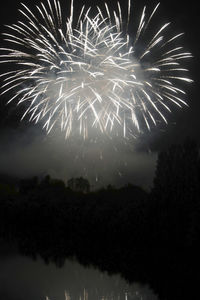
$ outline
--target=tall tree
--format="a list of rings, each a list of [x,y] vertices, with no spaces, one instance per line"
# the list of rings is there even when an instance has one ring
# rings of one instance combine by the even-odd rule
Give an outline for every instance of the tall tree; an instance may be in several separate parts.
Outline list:
[[[183,245],[187,241],[186,237],[188,233],[188,229],[191,225],[191,219],[194,211],[198,205],[199,191],[199,178],[198,174],[199,158],[199,150],[195,141],[187,139],[184,144],[171,146],[168,150],[159,153],[158,158],[153,190],[152,193],[153,198],[156,202],[156,212],[158,224],[162,230],[160,231],[161,235],[160,238],[165,240],[166,244],[172,237],[174,238],[173,242],[176,244]]]

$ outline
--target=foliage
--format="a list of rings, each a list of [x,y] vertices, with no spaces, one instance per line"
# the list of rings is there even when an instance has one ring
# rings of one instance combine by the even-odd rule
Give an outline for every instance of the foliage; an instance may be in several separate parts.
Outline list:
[[[83,178],[84,177],[81,177],[77,178],[73,178],[69,179],[67,183],[68,183],[68,187],[72,190],[74,191],[88,193],[90,190],[90,185],[88,180]]]

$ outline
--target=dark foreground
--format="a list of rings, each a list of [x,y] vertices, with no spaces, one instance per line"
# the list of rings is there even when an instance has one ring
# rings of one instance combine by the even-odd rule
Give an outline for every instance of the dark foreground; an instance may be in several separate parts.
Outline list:
[[[198,146],[190,141],[181,146],[174,146],[159,155],[153,190],[149,194],[138,187],[131,185],[118,189],[111,187],[95,192],[89,192],[89,187],[86,183],[76,191],[71,187],[66,188],[63,182],[46,177],[40,183],[36,178],[19,182],[17,191],[12,185],[1,184],[0,213],[0,238],[9,241],[15,241],[19,246],[21,253],[35,258],[40,255],[46,262],[53,261],[58,266],[62,266],[66,258],[75,257],[84,265],[92,264],[111,273],[121,273],[124,278],[131,282],[137,281],[149,284],[159,296],[161,300],[170,300],[199,299],[198,290],[200,279],[200,264],[198,243],[200,242],[200,168]]]

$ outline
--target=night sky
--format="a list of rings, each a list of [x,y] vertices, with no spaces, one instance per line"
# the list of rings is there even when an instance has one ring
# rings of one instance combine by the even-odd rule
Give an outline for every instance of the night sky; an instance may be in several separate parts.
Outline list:
[[[16,108],[15,103],[5,106],[6,96],[1,97],[0,108],[0,174],[6,174],[16,177],[24,177],[36,175],[42,176],[48,173],[53,177],[61,178],[65,181],[71,177],[83,176],[89,179],[94,187],[105,185],[110,183],[116,186],[122,185],[128,182],[135,183],[147,188],[151,186],[156,163],[157,152],[175,142],[181,142],[188,136],[193,138],[200,142],[199,132],[200,122],[199,114],[200,110],[200,102],[198,98],[199,81],[199,36],[200,32],[199,27],[198,10],[194,1],[186,2],[181,1],[163,0],[156,17],[160,23],[171,22],[171,31],[175,33],[185,32],[182,42],[186,51],[190,51],[194,57],[186,63],[190,71],[190,76],[195,82],[191,84],[186,84],[187,95],[186,100],[189,106],[181,109],[175,107],[172,114],[168,118],[168,126],[163,124],[150,132],[145,132],[136,139],[127,141],[122,138],[116,138],[112,140],[102,137],[95,144],[88,141],[84,142],[79,139],[70,139],[65,141],[62,134],[54,133],[47,136],[40,124],[34,125],[26,121],[20,122],[20,118],[22,114],[21,107]],[[3,24],[11,24],[17,22],[19,15],[20,1],[7,0],[3,2],[2,8],[0,12],[0,32],[4,31]],[[151,11],[158,1],[146,1],[132,1],[132,18],[140,16],[143,6],[147,5]],[[38,4],[37,0],[24,0],[23,2],[30,8]],[[79,11],[85,1],[79,0],[74,2],[75,10]],[[101,6],[103,1],[87,1],[88,6],[97,4]],[[109,6],[115,8],[117,1],[107,0]],[[126,9],[126,2],[120,1],[122,9]],[[60,0],[61,2],[69,8],[69,1]],[[0,41],[2,46],[2,35]],[[1,66],[2,70],[6,67]]]

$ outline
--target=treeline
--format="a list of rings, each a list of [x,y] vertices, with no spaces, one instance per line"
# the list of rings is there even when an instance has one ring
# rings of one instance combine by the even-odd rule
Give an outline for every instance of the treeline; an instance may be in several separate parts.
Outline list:
[[[159,293],[161,299],[175,300],[180,299],[199,299],[197,292],[200,276],[199,250],[200,234],[200,164],[199,149],[195,141],[187,140],[184,144],[172,146],[159,154],[153,187],[150,193],[141,188],[130,184],[119,189],[110,186],[95,192],[90,192],[89,182],[82,178],[71,179],[66,187],[63,181],[53,179],[48,176],[39,181],[36,177],[20,181],[18,185],[0,184],[0,237],[8,241],[17,240],[21,253],[35,258],[39,255],[47,262],[54,261],[58,266],[62,266],[66,258],[74,257],[86,265],[92,264],[112,273],[119,272],[130,282],[137,281],[150,284],[155,291]]]

